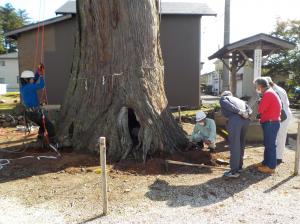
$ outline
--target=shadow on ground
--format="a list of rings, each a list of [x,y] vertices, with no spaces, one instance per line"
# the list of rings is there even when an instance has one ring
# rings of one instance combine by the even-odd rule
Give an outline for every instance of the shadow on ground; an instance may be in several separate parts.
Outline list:
[[[153,184],[149,186],[149,192],[147,192],[145,196],[154,201],[165,201],[169,207],[175,207],[187,206],[196,207],[200,207],[205,206],[223,201],[242,191],[246,189],[250,186],[265,179],[269,176],[258,173],[254,167],[250,166],[243,172],[240,178],[236,179],[227,179],[223,177],[214,178],[204,183],[198,185],[186,186],[174,186],[163,180],[157,179]]]
[[[221,141],[216,143],[216,152],[224,152],[229,151],[229,147],[227,141],[225,140]]]
[[[2,169],[0,169],[0,183],[26,178],[33,176],[43,175],[43,174],[59,172],[61,171],[73,174],[81,172],[86,172],[88,167],[94,167],[99,166],[99,161],[98,156],[90,154],[84,153],[78,153],[74,152],[70,149],[65,149],[61,151],[62,157],[59,157],[54,151],[50,149],[34,148],[29,148],[25,145],[17,148],[16,147],[2,148],[0,150],[0,159],[8,159],[10,160],[9,164],[2,166]]]

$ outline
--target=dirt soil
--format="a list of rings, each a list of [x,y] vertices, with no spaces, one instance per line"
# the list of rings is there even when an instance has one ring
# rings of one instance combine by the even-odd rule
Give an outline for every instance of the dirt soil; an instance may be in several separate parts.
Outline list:
[[[263,151],[261,146],[247,146],[245,158],[245,169],[238,180],[229,180],[222,177],[223,171],[219,169],[172,165],[167,172],[165,166],[165,158],[180,161],[211,165],[218,159],[229,161],[228,146],[222,137],[218,137],[217,152],[211,155],[206,149],[202,151],[196,150],[184,153],[178,153],[170,157],[160,158],[150,158],[146,164],[142,164],[131,161],[108,165],[109,208],[110,212],[108,216],[102,217],[101,176],[97,171],[100,158],[96,155],[76,153],[69,149],[64,150],[61,158],[56,158],[55,152],[47,150],[26,148],[35,137],[37,133],[32,133],[24,142],[24,133],[18,132],[11,128],[0,129],[0,159],[13,159],[10,164],[3,166],[0,170],[0,223],[168,223],[296,223],[300,223],[300,178],[292,176],[294,151],[286,150],[285,163],[278,168],[276,174],[272,176],[265,175],[258,173],[252,164],[261,161]],[[182,124],[185,130],[189,135],[194,127],[189,124]],[[25,156],[34,156],[34,158],[17,159]],[[228,168],[225,164],[219,167]],[[53,156],[47,158],[41,156]]]

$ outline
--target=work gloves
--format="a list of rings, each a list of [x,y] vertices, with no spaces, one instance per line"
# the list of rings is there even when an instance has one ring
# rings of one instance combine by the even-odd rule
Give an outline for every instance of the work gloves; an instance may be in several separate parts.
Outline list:
[[[45,73],[45,69],[44,64],[40,63],[38,67],[38,72],[40,76],[43,76]]]

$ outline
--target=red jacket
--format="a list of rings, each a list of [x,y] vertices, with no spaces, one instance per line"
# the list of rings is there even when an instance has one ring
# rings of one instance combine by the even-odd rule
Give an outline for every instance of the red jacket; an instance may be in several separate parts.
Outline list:
[[[263,123],[269,121],[280,121],[281,112],[282,106],[282,104],[279,97],[276,93],[272,88],[269,88],[263,95],[262,99],[259,105],[258,112],[260,115],[260,122]]]

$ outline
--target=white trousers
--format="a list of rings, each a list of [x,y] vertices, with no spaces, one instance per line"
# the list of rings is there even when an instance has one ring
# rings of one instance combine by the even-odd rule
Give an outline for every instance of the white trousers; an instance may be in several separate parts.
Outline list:
[[[280,128],[277,135],[277,144],[276,151],[277,159],[283,159],[283,154],[285,147],[286,140],[287,136],[288,128],[289,124],[292,119],[292,115],[288,115],[287,119],[283,122],[280,123]]]

